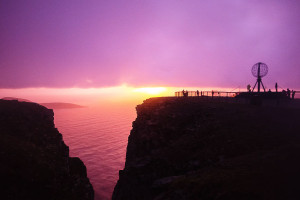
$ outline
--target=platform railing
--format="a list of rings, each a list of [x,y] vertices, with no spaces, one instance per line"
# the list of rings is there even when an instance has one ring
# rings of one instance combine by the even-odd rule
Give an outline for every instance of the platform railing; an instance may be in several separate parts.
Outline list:
[[[175,93],[175,97],[185,97],[183,96],[190,97],[198,97],[196,96],[203,97],[234,97],[240,94],[240,93],[244,93],[248,91],[235,92],[217,91],[184,91],[187,92],[187,95],[184,95],[183,91],[178,91],[176,92]],[[300,91],[295,91],[295,97],[298,97],[298,99],[300,95]],[[283,91],[278,91],[278,93],[282,92]],[[271,92],[274,93],[276,92]],[[266,91],[265,93],[267,93]],[[290,96],[292,96],[291,94]]]
[[[195,96],[204,97],[234,97],[240,93],[241,92],[233,92],[217,91],[184,91],[188,94],[186,96],[191,97],[197,97]],[[184,95],[183,91],[177,91],[176,93],[175,91],[175,96],[178,97],[183,97],[186,95]]]

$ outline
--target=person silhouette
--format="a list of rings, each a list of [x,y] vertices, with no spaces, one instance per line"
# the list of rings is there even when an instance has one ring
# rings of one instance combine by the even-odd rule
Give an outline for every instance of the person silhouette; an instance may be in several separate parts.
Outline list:
[[[295,95],[296,91],[292,90],[292,99],[296,98],[295,97]]]
[[[248,92],[251,92],[251,85],[249,84],[248,83],[247,88]]]
[[[199,90],[196,91],[198,98],[199,96]]]
[[[278,85],[276,81],[275,85],[275,89],[277,93],[278,91]]]
[[[290,92],[289,88],[287,88],[287,95],[290,99],[291,95],[291,90]]]

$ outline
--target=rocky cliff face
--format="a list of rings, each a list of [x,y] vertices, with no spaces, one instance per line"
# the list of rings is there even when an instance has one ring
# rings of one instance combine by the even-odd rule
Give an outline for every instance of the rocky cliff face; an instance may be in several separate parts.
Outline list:
[[[300,179],[300,155],[299,108],[270,107],[266,106],[261,107],[243,104],[218,102],[201,98],[154,98],[146,100],[142,105],[137,106],[137,118],[133,124],[133,128],[129,136],[125,168],[119,172],[119,179],[113,194],[113,200],[130,199],[218,199],[300,199],[300,194],[298,188],[298,183]]]
[[[78,158],[69,157],[69,150],[63,141],[62,136],[54,126],[54,115],[53,111],[34,103],[0,100],[0,178],[1,176],[0,198],[13,200],[28,199],[32,200],[37,199],[44,199],[67,200],[69,199],[92,200],[94,194],[92,186],[87,177],[86,168],[82,161]]]

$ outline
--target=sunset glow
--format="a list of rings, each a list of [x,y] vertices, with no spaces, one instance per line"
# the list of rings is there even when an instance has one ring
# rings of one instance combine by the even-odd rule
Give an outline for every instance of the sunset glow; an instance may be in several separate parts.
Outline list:
[[[137,88],[124,84],[122,85],[113,87],[93,88],[34,88],[12,89],[0,89],[1,97],[15,97],[27,99],[34,102],[66,102],[77,103],[85,105],[90,104],[100,104],[104,102],[133,101],[137,103],[141,103],[145,99],[156,96],[167,96],[174,95],[174,91],[179,89],[164,87],[151,87]]]
[[[219,91],[234,91],[236,92],[245,90],[245,87],[231,88],[219,88],[213,87],[209,88],[201,87],[142,87],[135,87],[125,84],[113,87],[93,88],[31,88],[9,89],[0,89],[1,98],[6,97],[16,97],[26,99],[31,101],[40,103],[53,102],[63,102],[76,103],[84,105],[99,105],[108,103],[125,102],[129,102],[133,105],[141,103],[145,99],[153,97],[166,96],[174,96],[175,91],[182,91],[183,89],[189,91],[212,91],[210,90]]]
[[[162,93],[166,91],[168,89],[164,87],[147,87],[145,88],[139,88],[132,90],[135,92],[145,93],[148,94],[153,95],[157,95]]]

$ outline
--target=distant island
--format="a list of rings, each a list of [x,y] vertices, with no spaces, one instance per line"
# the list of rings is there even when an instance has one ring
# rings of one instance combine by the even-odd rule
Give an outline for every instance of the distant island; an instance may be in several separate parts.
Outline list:
[[[78,104],[67,103],[55,102],[53,103],[39,103],[39,104],[44,106],[48,108],[49,109],[70,109],[79,108],[83,108],[86,106],[76,105]]]
[[[83,108],[87,106],[84,106],[76,104],[71,103],[57,102],[54,102],[50,103],[37,103],[48,108],[49,109],[66,109]],[[31,101],[26,99],[14,97],[5,97],[1,99],[4,100],[13,100],[21,102],[33,102]]]
[[[1,99],[4,100],[15,100],[21,102],[33,102],[31,101],[26,99],[13,97],[5,97]]]

